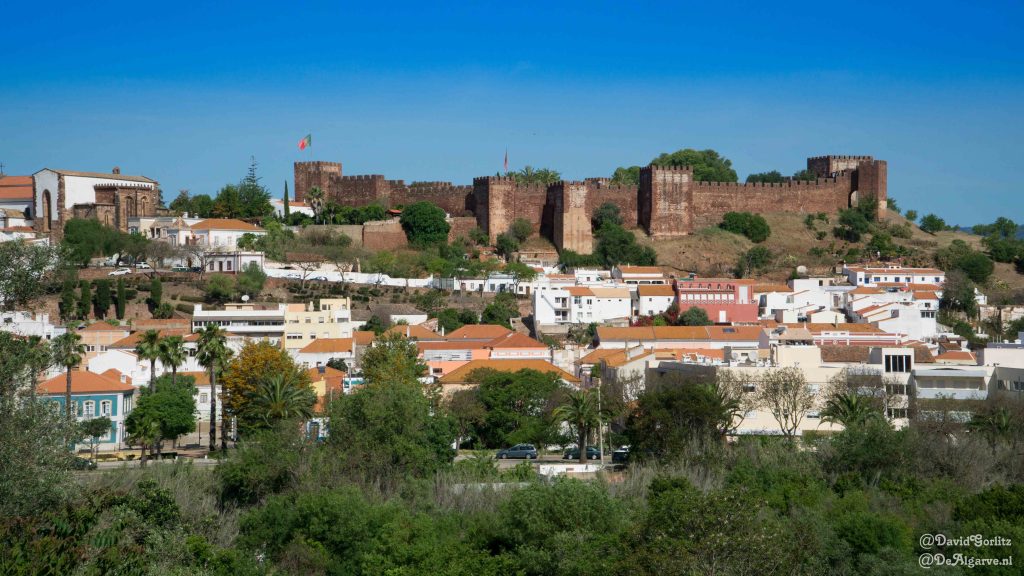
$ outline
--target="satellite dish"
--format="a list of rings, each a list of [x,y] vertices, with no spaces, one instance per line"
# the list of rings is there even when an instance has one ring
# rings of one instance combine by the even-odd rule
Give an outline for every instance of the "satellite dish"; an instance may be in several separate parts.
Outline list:
[[[247,294],[246,294],[242,296],[241,299],[244,302],[248,302],[250,298]]]
[[[807,267],[803,265],[799,265],[796,270],[797,274],[801,275],[802,276],[806,276],[807,274]]]

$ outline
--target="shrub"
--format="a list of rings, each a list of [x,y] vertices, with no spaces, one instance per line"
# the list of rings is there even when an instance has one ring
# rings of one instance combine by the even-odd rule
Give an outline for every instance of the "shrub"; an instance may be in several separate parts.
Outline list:
[[[730,232],[743,235],[755,243],[760,243],[767,239],[771,234],[770,228],[764,218],[760,215],[747,212],[730,212],[725,214],[719,227]]]

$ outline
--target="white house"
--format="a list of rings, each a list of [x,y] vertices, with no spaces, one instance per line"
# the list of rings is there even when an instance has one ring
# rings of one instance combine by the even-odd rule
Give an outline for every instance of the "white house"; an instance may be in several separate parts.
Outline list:
[[[844,265],[843,273],[854,286],[876,286],[889,284],[894,285],[929,284],[942,285],[945,281],[945,272],[935,268],[913,268],[896,265],[874,266],[868,266]]]
[[[227,333],[230,341],[238,342],[247,339],[264,339],[274,344],[280,344],[284,336],[287,304],[227,303],[222,311],[206,309],[200,303],[194,306],[192,321],[192,332],[199,332],[207,325],[216,325],[222,327]]]
[[[190,226],[191,236],[189,243],[199,244],[207,247],[216,249],[233,250],[237,248],[238,241],[244,234],[263,235],[267,232],[258,226],[236,219],[205,219]]]
[[[314,217],[314,212],[311,207],[300,201],[289,201],[289,214],[298,213],[304,214],[310,217]],[[284,199],[274,198],[270,200],[270,202],[274,209],[275,213],[278,217],[284,217]]]
[[[601,323],[615,319],[627,319],[632,315],[633,305],[632,297],[628,288],[605,288],[576,286],[565,288],[534,292],[534,317],[536,322],[541,325],[586,323]]]
[[[4,331],[24,337],[38,336],[48,341],[66,332],[66,328],[54,325],[50,322],[49,315],[42,313],[34,314],[22,311],[0,313],[0,331]]]
[[[676,296],[675,291],[671,285],[657,284],[652,285],[643,285],[637,286],[634,301],[633,311],[635,315],[646,316],[659,314],[666,311],[676,301]]]
[[[667,284],[668,280],[661,268],[654,266],[615,266],[611,271],[612,278],[622,283],[627,284],[639,285],[648,284]]]

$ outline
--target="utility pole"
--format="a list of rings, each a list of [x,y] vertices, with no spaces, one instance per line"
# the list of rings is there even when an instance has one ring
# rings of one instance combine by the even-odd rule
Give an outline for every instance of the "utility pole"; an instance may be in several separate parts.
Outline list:
[[[603,448],[603,429],[601,403],[601,377],[595,379],[597,383],[598,403],[598,421],[599,451],[599,458],[601,468],[602,470],[604,465]]]

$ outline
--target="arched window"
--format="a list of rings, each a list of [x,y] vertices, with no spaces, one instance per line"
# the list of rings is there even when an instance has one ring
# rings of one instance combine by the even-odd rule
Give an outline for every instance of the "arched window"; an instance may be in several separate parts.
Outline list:
[[[108,400],[105,400],[100,402],[100,416],[110,416],[112,413],[112,402]]]
[[[95,401],[90,400],[83,403],[83,417],[88,418],[93,418],[95,415]]]

